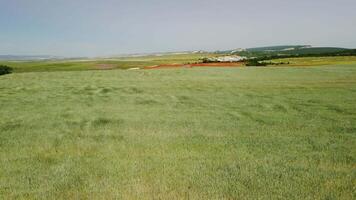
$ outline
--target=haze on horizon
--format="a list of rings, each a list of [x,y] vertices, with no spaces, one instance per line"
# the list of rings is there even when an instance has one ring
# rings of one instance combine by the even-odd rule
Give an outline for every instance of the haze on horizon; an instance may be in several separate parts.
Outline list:
[[[316,46],[332,46],[352,48],[356,48],[356,1],[352,0],[248,0],[149,0],[74,0],[0,0],[0,54],[25,55],[89,56],[100,56],[133,53],[194,50],[217,50],[263,46],[293,44],[308,44]]]

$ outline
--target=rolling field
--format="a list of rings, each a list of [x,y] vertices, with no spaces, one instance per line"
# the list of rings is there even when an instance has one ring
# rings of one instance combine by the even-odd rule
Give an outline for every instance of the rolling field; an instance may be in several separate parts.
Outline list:
[[[289,62],[288,66],[315,66],[334,65],[356,65],[356,56],[335,56],[333,57],[308,57],[292,58],[288,58],[278,59],[272,60],[272,62],[277,63],[287,63]]]
[[[244,63],[199,63],[201,58],[208,57],[215,57],[220,55],[218,54],[191,53],[189,54],[184,54],[162,55],[152,56],[126,57],[117,58],[82,60],[57,60],[23,61],[0,61],[0,65],[7,65],[12,67],[15,73],[34,72],[45,72],[68,71],[77,71],[100,70],[128,69],[133,68],[147,69],[166,68],[183,68],[187,66],[192,67],[210,67],[216,65],[216,67],[221,66],[239,67],[244,65]],[[269,61],[273,63],[290,63],[281,66],[303,66],[307,67],[312,66],[339,65],[356,65],[356,56],[339,56],[335,57],[312,57],[292,58],[276,59]],[[192,64],[197,63],[199,64]]]
[[[222,199],[355,199],[356,169],[356,65],[331,65],[323,67],[228,68],[151,70],[74,71],[64,72],[16,73],[0,77],[0,199]]]
[[[80,60],[62,60],[18,61],[0,61],[0,65],[7,65],[13,68],[15,73],[30,72],[41,72],[64,71],[76,71],[99,70],[120,69],[139,68],[143,68],[149,66],[165,64],[181,64],[198,62],[200,58],[209,56],[213,56],[213,54],[202,54],[179,54],[156,56],[125,57],[117,58],[104,59]]]

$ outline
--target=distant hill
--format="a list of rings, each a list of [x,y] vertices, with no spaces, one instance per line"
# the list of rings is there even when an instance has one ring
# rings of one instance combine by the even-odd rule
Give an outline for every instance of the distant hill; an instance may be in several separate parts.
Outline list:
[[[309,48],[304,48],[292,50],[287,51],[283,51],[288,54],[297,54],[301,55],[306,54],[317,54],[334,53],[341,52],[346,50],[348,50],[344,48],[332,47],[313,47]],[[278,53],[282,53],[284,52],[280,52]]]
[[[59,57],[46,55],[0,55],[0,60],[7,60],[12,61],[12,60],[16,61],[27,60],[38,60],[55,59],[59,59]]]
[[[236,52],[232,50],[223,52],[225,54],[231,54],[250,57],[255,57],[276,56],[296,56],[311,55],[332,54],[336,54],[349,51],[350,49],[335,47],[313,47],[310,45],[286,45],[282,46],[275,46],[263,47],[249,48],[244,51]]]
[[[248,48],[247,51],[254,52],[258,52],[265,51],[269,52],[278,51],[291,51],[293,50],[308,49],[313,47],[310,45],[285,45],[283,46],[272,46],[264,47]]]
[[[0,55],[0,61],[33,61],[50,60],[72,60],[89,59],[86,57],[62,57],[58,56],[42,55]]]
[[[311,56],[316,55],[321,56],[326,55],[324,56],[356,55],[356,50],[336,47],[313,47],[310,45],[282,45],[280,46],[268,46],[264,47],[244,48],[238,48],[230,50],[225,50],[212,52],[200,50],[198,51],[190,51],[168,52],[149,53],[129,54],[124,54],[115,56],[103,57],[96,57],[92,58],[84,57],[64,57],[45,55],[0,55],[0,61],[28,61],[51,60],[77,60],[117,58],[128,57],[155,56],[169,56],[173,55],[196,54],[211,54],[211,53],[227,55],[236,55],[251,58],[274,57],[286,57],[307,56]]]

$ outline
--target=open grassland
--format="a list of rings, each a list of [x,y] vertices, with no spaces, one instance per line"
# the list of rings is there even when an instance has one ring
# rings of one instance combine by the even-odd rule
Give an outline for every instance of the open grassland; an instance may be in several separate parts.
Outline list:
[[[101,59],[75,60],[53,60],[31,61],[0,61],[0,65],[7,65],[13,68],[15,73],[28,72],[42,72],[65,71],[76,71],[99,70],[127,69],[134,68],[146,69],[167,68],[173,68],[190,66],[189,64],[201,62],[201,58],[208,57],[215,57],[220,55],[218,54],[211,54],[190,53],[186,54],[179,54],[147,56],[113,58]],[[344,65],[348,64],[352,65],[356,65],[356,56],[336,56],[334,57],[313,57],[293,58],[277,59],[270,61],[276,63],[288,63],[283,66],[312,66],[335,65]],[[225,63],[225,66],[233,66],[238,67],[245,65],[242,63]],[[218,64],[218,65],[223,67],[224,63],[208,63],[203,66],[199,65],[199,67],[211,67],[210,65]]]
[[[0,199],[20,198],[25,199],[209,199],[355,199],[356,169],[356,66],[348,65],[322,67],[296,68],[273,67],[269,68],[246,68],[154,70],[125,71],[121,70],[42,73],[17,73],[0,77]]]
[[[205,57],[213,56],[213,54],[171,54],[173,55],[151,56],[129,57],[116,58],[104,59],[80,60],[55,60],[33,61],[0,61],[0,64],[11,66],[14,70],[14,72],[39,72],[62,71],[72,71],[95,70],[120,69],[139,68],[163,64],[180,64],[193,63],[198,62],[200,58]]]
[[[356,56],[332,56],[328,57],[308,57],[292,58],[276,59],[271,61],[271,62],[278,63],[289,63],[288,66],[314,66],[333,65],[344,65],[348,64],[352,65],[356,65]]]

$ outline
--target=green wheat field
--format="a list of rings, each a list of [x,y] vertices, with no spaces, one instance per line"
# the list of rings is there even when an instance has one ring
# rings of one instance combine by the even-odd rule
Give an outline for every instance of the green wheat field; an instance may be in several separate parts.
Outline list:
[[[356,65],[352,63],[322,66],[278,67],[203,68],[160,70],[98,70],[14,73],[0,77],[0,199],[351,199],[356,199]],[[29,68],[19,68],[13,67],[20,72],[29,71]]]

